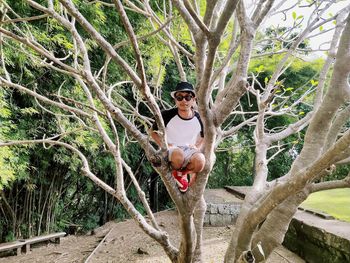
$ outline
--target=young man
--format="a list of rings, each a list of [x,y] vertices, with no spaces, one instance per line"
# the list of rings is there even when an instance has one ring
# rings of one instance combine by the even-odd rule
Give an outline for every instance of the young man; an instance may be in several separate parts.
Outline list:
[[[176,85],[175,91],[171,92],[171,96],[175,99],[176,107],[162,112],[163,119],[167,136],[167,141],[169,149],[168,159],[173,170],[172,173],[178,185],[181,192],[185,192],[188,190],[188,186],[194,183],[195,175],[203,170],[205,163],[204,154],[199,152],[204,140],[203,126],[198,112],[194,110],[195,100],[195,93],[192,85],[187,82],[181,82]],[[157,132],[157,128],[156,124],[152,126],[151,136],[158,145],[160,145],[160,136]],[[190,184],[188,181],[187,174],[191,174]]]

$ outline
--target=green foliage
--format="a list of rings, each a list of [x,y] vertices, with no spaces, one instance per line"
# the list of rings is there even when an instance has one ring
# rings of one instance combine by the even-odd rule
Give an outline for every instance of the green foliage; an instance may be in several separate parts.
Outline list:
[[[0,150],[0,192],[3,188],[3,187],[8,185],[9,183],[10,182],[15,179],[14,170],[8,162],[8,160],[14,157],[13,154],[8,147],[1,147]]]
[[[153,83],[159,82],[162,83],[164,78],[165,74],[164,66],[172,59],[172,55],[168,47],[159,41],[159,37],[157,35],[153,35],[146,38],[144,41],[140,42],[140,48],[142,52],[142,55],[144,59],[146,72]],[[153,28],[149,23],[143,23],[136,32],[139,37],[148,35],[155,30]]]
[[[223,149],[232,147],[233,148],[226,151],[218,152],[216,154],[216,162],[214,166],[208,181],[207,188],[218,188],[229,185],[242,186],[252,185],[254,174],[253,168],[254,166],[254,153],[252,148],[244,143],[238,141],[232,145],[232,142],[227,142],[227,141],[220,144],[219,149]]]
[[[7,147],[1,147],[0,150],[0,191],[2,190],[4,186],[8,185],[9,182],[14,179],[14,171],[10,165],[8,160],[14,157],[12,151]],[[6,135],[9,131],[9,130],[6,126],[10,124],[9,120],[7,119],[11,116],[11,112],[6,101],[4,97],[4,93],[1,89],[0,92],[0,121],[2,125],[0,127],[0,140],[3,141]]]
[[[337,180],[341,180],[345,178],[350,172],[350,165],[348,164],[346,165],[338,165],[333,173],[330,174],[323,178],[324,181]]]
[[[268,167],[269,171],[268,176],[268,180],[273,180],[278,178],[287,173],[290,169],[291,165],[295,158],[292,151],[296,149],[291,146],[292,144],[286,146],[286,150],[281,153],[275,158],[269,162]],[[275,150],[277,149],[269,151],[269,153],[268,158],[275,154],[277,150]],[[292,138],[288,138],[292,140],[294,136],[293,135]]]
[[[7,235],[4,240],[6,241],[4,242],[10,242],[15,240],[16,239],[14,234],[11,230]]]
[[[83,216],[80,221],[82,221],[77,223],[81,223],[83,227],[82,230],[82,231],[86,232],[87,231],[95,228],[99,226],[100,218],[98,215],[94,214],[86,214],[86,216]]]
[[[81,161],[67,149],[46,145],[31,146],[11,148],[0,148],[0,163],[1,175],[0,186],[11,205],[16,208],[18,218],[25,218],[25,222],[12,228],[11,218],[6,215],[7,220],[0,222],[0,240],[6,236],[22,234],[29,235],[30,231],[67,230],[70,225],[81,225],[83,230],[91,229],[109,220],[127,217],[127,212],[111,197],[80,173]],[[62,140],[75,146],[87,156],[93,172],[111,186],[115,184],[115,164],[112,156],[107,151],[101,139],[94,130],[87,129],[77,120],[56,107],[44,105],[48,111],[43,110],[31,97],[16,91],[4,91],[0,89],[0,140],[13,140],[34,139],[53,136],[64,131],[68,134]],[[73,100],[84,102],[87,98],[82,89],[71,77],[52,71],[48,71],[39,64],[39,55],[25,47],[9,40],[4,43],[5,63],[12,80],[30,88],[36,87],[37,92],[56,100],[55,95],[60,88],[60,95]],[[18,28],[24,32],[28,32],[36,38],[39,43],[59,57],[67,57],[67,64],[73,59],[69,55],[73,47],[73,42],[68,31],[55,20],[49,18],[26,23],[17,23]],[[104,6],[99,3],[90,4],[85,1],[75,1],[81,11],[99,32],[112,43],[117,43],[126,39],[125,31],[115,10]],[[140,164],[143,160],[139,144],[124,143],[125,130],[118,126],[123,156],[134,170],[138,169],[141,186],[145,188],[151,169],[149,164]],[[99,69],[104,65],[106,58],[100,48],[78,24],[78,29],[88,46],[92,69]],[[126,107],[126,102],[120,98],[119,93],[132,105],[136,105],[130,84],[114,90],[115,102]],[[128,79],[115,63],[110,63],[107,70],[108,84]],[[29,16],[37,12],[21,0],[10,5],[18,15]],[[144,18],[133,12],[130,16],[137,33],[144,27]],[[131,48],[127,46],[117,52],[131,64],[135,64]],[[150,45],[144,45],[152,51],[148,65],[153,66],[162,61],[164,57],[155,57],[156,49]],[[128,196],[137,203],[138,209],[142,210],[134,190],[128,190]],[[101,118],[103,125],[113,139],[112,131],[108,127],[108,123]],[[32,208],[24,206],[31,197]],[[56,11],[61,12],[59,3],[55,0]],[[63,115],[53,117],[49,111]],[[125,184],[130,185],[130,180],[126,175]],[[103,110],[101,103],[96,103],[96,107]],[[77,107],[86,107],[68,101]],[[112,26],[105,22],[116,21]],[[93,126],[87,119],[85,124]],[[32,195],[33,190],[39,194]],[[12,25],[4,25],[10,29]],[[46,225],[47,221],[54,224]],[[156,42],[150,42],[154,47]],[[17,196],[16,201],[11,197]],[[46,196],[50,197],[46,203]],[[33,226],[30,230],[27,225]]]
[[[27,167],[27,157],[21,156],[21,152],[26,152],[27,148],[21,151],[17,148],[11,147],[0,147],[0,189],[1,191],[4,187],[8,187],[12,181],[16,179],[16,176],[24,178],[26,173]],[[11,105],[8,101],[8,93],[1,89],[0,92],[0,104],[1,108],[0,113],[0,141],[4,141],[12,139],[16,139],[18,135],[18,127],[12,119],[15,116],[11,110]],[[25,114],[27,112],[24,110]]]

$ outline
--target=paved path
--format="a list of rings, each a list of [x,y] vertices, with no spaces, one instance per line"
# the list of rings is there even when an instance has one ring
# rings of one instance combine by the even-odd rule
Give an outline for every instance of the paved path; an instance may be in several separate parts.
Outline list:
[[[206,189],[204,193],[204,197],[207,203],[219,203],[223,204],[228,203],[243,203],[243,199],[239,198],[233,194],[224,189]]]
[[[305,261],[297,255],[290,251],[284,247],[282,246],[280,246],[276,248],[271,255],[266,261],[266,263],[305,263]]]

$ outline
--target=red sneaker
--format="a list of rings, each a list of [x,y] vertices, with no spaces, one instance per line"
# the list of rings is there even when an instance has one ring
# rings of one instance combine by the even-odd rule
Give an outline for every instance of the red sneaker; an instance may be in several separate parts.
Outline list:
[[[180,191],[182,192],[186,192],[188,189],[188,181],[186,173],[184,176],[180,171],[174,170],[172,172],[173,177],[174,177]]]
[[[192,171],[188,169],[183,169],[185,170],[180,170],[182,174],[182,176],[186,176],[188,182],[188,186],[191,187],[195,180],[196,176],[196,174],[192,172]]]

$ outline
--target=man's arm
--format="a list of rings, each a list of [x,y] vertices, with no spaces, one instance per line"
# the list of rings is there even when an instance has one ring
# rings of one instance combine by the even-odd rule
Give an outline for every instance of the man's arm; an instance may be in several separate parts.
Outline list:
[[[151,138],[155,141],[158,146],[161,147],[161,137],[158,131],[151,130],[150,133]],[[174,145],[169,143],[168,142],[168,147],[172,147]]]
[[[151,130],[150,133],[151,138],[152,138],[159,147],[161,147],[161,136],[159,135],[159,131]]]
[[[200,150],[201,150],[204,144],[204,137],[201,137],[199,134],[196,141],[196,144],[195,142],[194,147]]]

